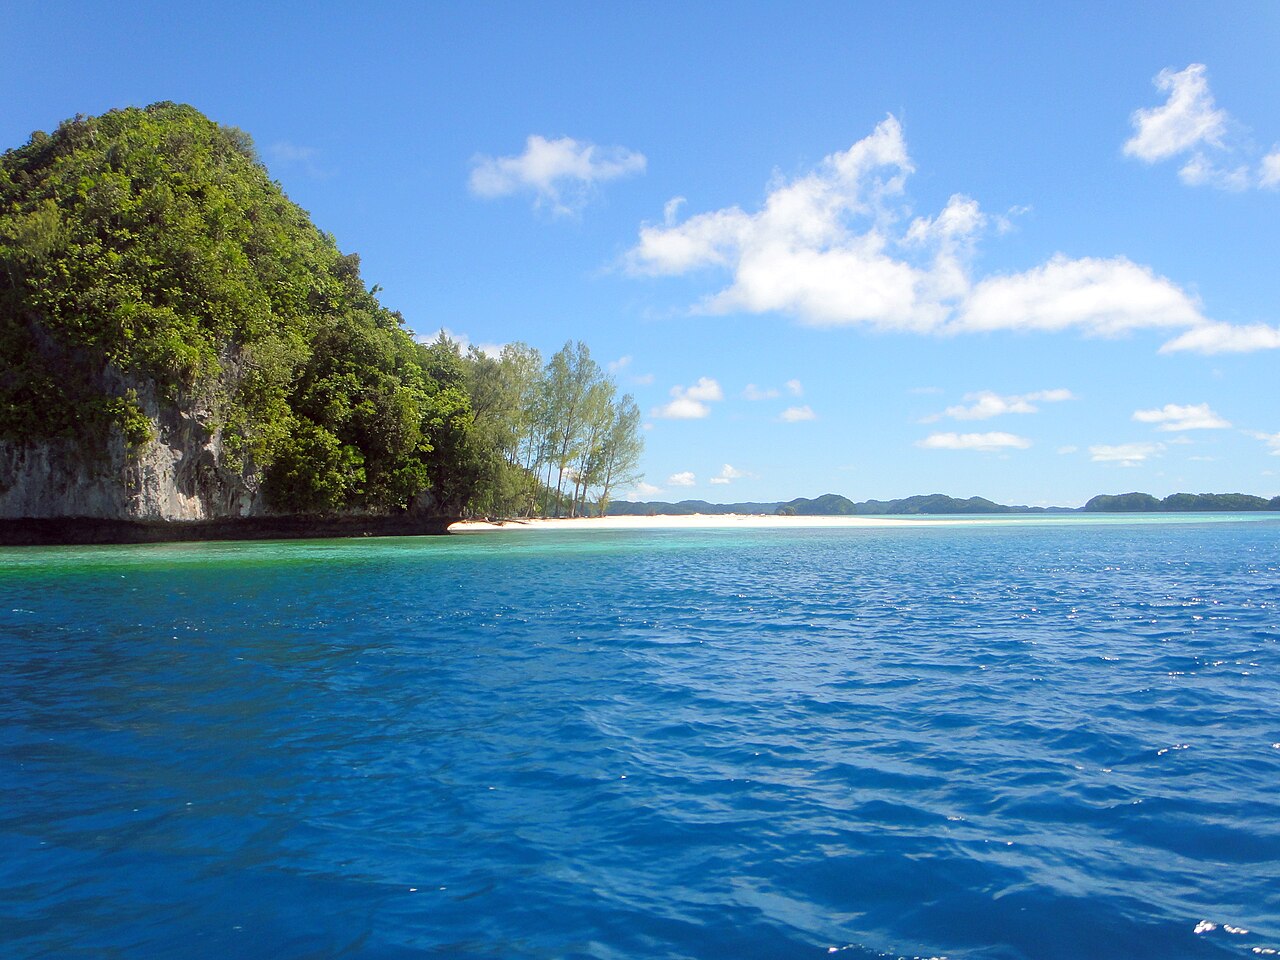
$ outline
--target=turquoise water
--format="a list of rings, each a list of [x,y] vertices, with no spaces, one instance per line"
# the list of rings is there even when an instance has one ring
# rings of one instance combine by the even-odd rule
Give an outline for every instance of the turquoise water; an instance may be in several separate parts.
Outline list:
[[[1053,958],[1256,957],[1280,944],[1280,521],[1216,516],[1137,523],[1118,518],[857,529],[508,533],[431,539],[0,550],[0,952],[13,957],[850,957]]]

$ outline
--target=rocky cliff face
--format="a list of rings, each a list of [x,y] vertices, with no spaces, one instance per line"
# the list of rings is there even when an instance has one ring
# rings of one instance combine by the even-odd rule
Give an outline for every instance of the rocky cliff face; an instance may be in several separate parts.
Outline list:
[[[149,385],[134,385],[141,407],[152,421],[152,440],[130,450],[120,429],[112,429],[101,448],[86,452],[81,445],[62,440],[47,440],[24,445],[0,440],[0,518],[86,517],[119,520],[209,520],[266,514],[255,471],[228,469],[225,461],[220,431],[210,426],[213,419],[208,402],[196,397],[176,404],[158,401]]]

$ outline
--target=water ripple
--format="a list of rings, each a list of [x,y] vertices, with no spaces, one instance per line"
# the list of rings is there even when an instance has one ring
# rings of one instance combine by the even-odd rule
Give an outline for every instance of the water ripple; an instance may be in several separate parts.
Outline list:
[[[0,844],[0,927],[10,956],[687,958],[1094,958],[1255,957],[1280,948],[1280,523],[865,530],[729,531],[150,547],[0,552]]]

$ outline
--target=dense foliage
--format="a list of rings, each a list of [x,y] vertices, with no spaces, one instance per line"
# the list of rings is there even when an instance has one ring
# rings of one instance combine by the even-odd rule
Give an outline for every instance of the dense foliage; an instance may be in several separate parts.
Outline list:
[[[634,464],[638,451],[604,458],[623,408],[580,344],[575,355],[542,370],[535,353],[518,346],[496,361],[474,351],[466,357],[447,339],[419,345],[361,280],[358,256],[344,255],[270,179],[244,132],[215,124],[190,106],[161,103],[66,121],[52,134],[36,132],[25,146],[0,155],[0,428],[0,439],[21,444],[63,437],[87,451],[99,450],[116,427],[134,446],[147,442],[153,428],[146,401],[201,409],[206,430],[219,433],[229,467],[259,475],[269,504],[277,510],[304,512],[399,509],[425,493],[442,512],[564,506],[566,478],[575,478],[570,509],[582,509],[591,486],[605,495]],[[531,480],[548,462],[558,467],[554,498]],[[626,407],[632,447],[638,414]]]

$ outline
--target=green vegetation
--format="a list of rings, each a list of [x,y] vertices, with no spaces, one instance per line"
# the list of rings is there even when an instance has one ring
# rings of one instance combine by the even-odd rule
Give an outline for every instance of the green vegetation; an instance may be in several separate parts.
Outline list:
[[[224,467],[259,479],[269,507],[282,512],[393,511],[420,502],[441,513],[586,510],[592,493],[605,505],[617,485],[632,479],[639,457],[638,412],[629,396],[621,399],[581,344],[564,348],[544,369],[535,350],[514,344],[497,360],[441,339],[419,345],[362,281],[358,255],[344,255],[270,179],[244,132],[215,124],[190,106],[163,103],[66,121],[52,134],[36,132],[25,146],[0,155],[0,440],[19,445],[68,440],[88,458],[103,450],[115,429],[135,448],[153,439],[154,410],[165,407],[198,412],[202,428],[219,438]]]
[[[1220,494],[1174,494],[1160,500],[1148,494],[1135,492],[1121,495],[1099,495],[1089,500],[1082,509],[1087,512],[1237,512],[1280,510],[1280,496],[1268,500],[1261,497],[1238,493]]]
[[[643,447],[638,406],[629,394],[618,399],[616,385],[604,374],[583,343],[567,343],[543,367],[539,352],[523,344],[506,345],[497,359],[473,349],[468,356],[477,427],[489,458],[473,504],[479,513],[501,516],[585,516],[593,502],[599,514],[607,512],[615,491],[639,480],[638,466]]]

